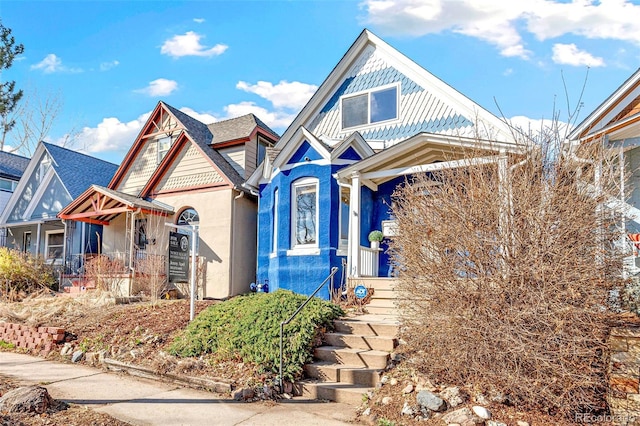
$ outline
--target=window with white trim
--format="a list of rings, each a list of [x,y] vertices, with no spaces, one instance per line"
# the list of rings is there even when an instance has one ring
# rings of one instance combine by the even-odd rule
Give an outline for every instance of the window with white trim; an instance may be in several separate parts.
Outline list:
[[[45,259],[50,260],[62,260],[63,255],[64,243],[64,230],[56,230],[54,231],[46,231],[45,246]]]
[[[171,147],[174,140],[173,136],[165,136],[157,139],[157,154],[158,152],[157,163],[159,164],[167,153]]]
[[[297,248],[318,247],[318,188],[319,184],[318,179],[312,178],[302,178],[292,184],[292,211],[291,215],[292,223],[292,248]]]
[[[349,228],[349,220],[350,198],[350,189],[346,187],[340,187],[340,194],[339,217],[339,249],[346,250],[348,246]]]
[[[272,253],[277,253],[278,243],[278,216],[279,218],[278,211],[279,208],[278,197],[279,190],[276,188],[273,194],[273,212],[272,216],[273,220],[272,241]]]
[[[42,182],[46,174],[50,168],[52,163],[51,162],[51,158],[47,155],[45,153],[42,160],[39,165],[39,174],[38,178],[39,182]]]
[[[3,178],[0,178],[0,190],[4,191],[13,192],[18,184],[16,183],[18,182]]]
[[[393,120],[398,118],[398,86],[394,85],[353,95],[344,96],[341,100],[342,126],[343,129],[361,126],[386,121]]]

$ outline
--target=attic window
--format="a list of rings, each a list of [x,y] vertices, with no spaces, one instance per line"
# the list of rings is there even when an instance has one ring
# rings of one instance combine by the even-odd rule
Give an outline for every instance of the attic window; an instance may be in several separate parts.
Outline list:
[[[173,136],[165,136],[157,139],[157,163],[159,164],[163,159],[169,150],[174,140]]]
[[[342,120],[342,127],[343,129],[376,123],[391,120],[398,118],[398,86],[389,86],[342,98],[341,102]]]

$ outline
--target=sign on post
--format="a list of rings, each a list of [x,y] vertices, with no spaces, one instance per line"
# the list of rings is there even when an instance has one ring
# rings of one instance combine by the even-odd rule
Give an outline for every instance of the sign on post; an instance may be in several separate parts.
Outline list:
[[[168,269],[169,283],[184,283],[189,282],[189,236],[181,233],[170,231],[169,236],[169,262]]]

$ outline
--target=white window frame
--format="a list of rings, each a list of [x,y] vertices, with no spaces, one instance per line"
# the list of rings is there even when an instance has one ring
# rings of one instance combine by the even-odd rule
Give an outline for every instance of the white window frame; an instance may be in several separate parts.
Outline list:
[[[291,216],[290,220],[291,228],[291,249],[294,250],[318,248],[319,230],[319,180],[316,178],[306,177],[308,178],[301,178],[295,181],[291,185]],[[314,243],[301,244],[297,242],[297,204],[296,189],[305,186],[311,186],[312,184],[315,188],[315,232]]]
[[[348,248],[348,242],[350,233],[349,229],[349,225],[348,214],[347,215],[346,225],[344,222],[343,219],[342,209],[346,208],[349,213],[350,206],[349,208],[350,197],[350,188],[346,187],[339,186],[339,200],[338,223],[338,255],[344,255],[346,256]],[[342,226],[347,226],[347,239],[341,239],[342,230]],[[349,200],[346,204],[342,202],[343,192],[347,192],[347,200]]]
[[[164,136],[156,139],[157,153],[157,164],[160,164],[162,160],[163,160],[167,153],[171,148],[174,142],[175,138],[172,136]],[[169,142],[166,149],[161,149],[161,144],[166,141],[167,139]]]
[[[61,263],[63,259],[62,258],[64,255],[64,230],[51,230],[45,232],[45,259],[48,260],[55,259],[55,263]],[[61,245],[53,245],[49,244],[49,239],[51,235],[56,235],[58,234],[62,234],[63,238]],[[61,251],[61,256],[58,258],[53,258],[49,256],[49,247],[60,247]]]
[[[22,251],[26,253],[31,253],[32,241],[32,232],[30,231],[25,231],[23,234],[23,246]],[[28,238],[28,247],[27,244],[27,236]]]
[[[400,84],[397,83],[381,86],[380,86],[363,91],[346,95],[340,96],[340,123],[341,129],[345,130],[350,129],[348,130],[372,126],[376,126],[382,123],[391,123],[400,119]],[[395,87],[396,91],[396,113],[395,117],[386,120],[371,122],[371,93],[384,91]],[[367,122],[365,123],[349,127],[343,127],[344,122],[343,117],[344,112],[343,105],[343,100],[360,96],[362,95],[367,95]]]
[[[271,253],[275,255],[278,249],[278,220],[279,216],[278,212],[279,208],[279,191],[277,187],[273,193],[273,211],[272,216],[273,220],[272,229],[272,240],[271,249],[272,247]]]
[[[52,165],[52,161],[48,154],[45,154],[42,159],[42,160],[39,165],[39,182],[43,182],[44,179],[49,170],[51,169]]]

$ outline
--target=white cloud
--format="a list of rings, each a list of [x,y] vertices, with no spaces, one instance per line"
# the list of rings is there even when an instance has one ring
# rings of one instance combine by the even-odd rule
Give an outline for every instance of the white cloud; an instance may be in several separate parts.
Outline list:
[[[188,107],[183,107],[179,109],[179,110],[190,116],[203,123],[208,124],[218,121],[219,119],[214,116],[208,113],[200,113]]]
[[[194,18],[193,21],[200,24],[200,23],[204,23],[205,21],[205,19],[203,18]]]
[[[119,61],[115,60],[114,61],[108,62],[104,62],[100,64],[100,71],[107,71],[118,66],[119,65]]]
[[[539,140],[545,136],[549,140],[549,136],[555,134],[555,138],[558,142],[562,142],[571,130],[571,127],[565,122],[559,120],[555,121],[548,119],[535,119],[524,116],[515,116],[507,120],[511,125],[533,139],[534,140]]]
[[[568,2],[559,0],[524,0],[507,2],[503,0],[365,0],[359,4],[366,13],[362,23],[381,29],[384,34],[419,36],[450,31],[481,39],[497,47],[503,56],[529,58],[531,53],[525,46],[521,32],[526,31],[541,41],[570,34],[592,39],[620,40],[640,44],[640,6],[628,0],[572,0]]]
[[[118,118],[112,117],[105,118],[95,127],[84,127],[77,138],[78,145],[88,152],[92,153],[116,151],[123,152],[129,149],[151,113],[150,111],[129,122],[121,122]]]
[[[253,113],[272,129],[282,129],[287,127],[293,120],[297,114],[297,110],[295,113],[291,113],[280,110],[272,111],[257,105],[253,102],[242,102],[240,103],[227,105],[224,109],[226,116],[219,118],[224,119],[238,117],[246,114]]]
[[[178,89],[178,85],[177,81],[161,78],[150,82],[146,88],[140,89],[133,91],[137,93],[142,93],[152,97],[161,96],[165,96],[169,95]]]
[[[558,43],[553,45],[553,54],[552,58],[555,63],[576,66],[582,66],[597,67],[604,66],[605,64],[603,59],[599,57],[595,57],[586,51],[578,49],[575,44],[562,44]]]
[[[182,35],[176,35],[165,41],[161,48],[161,53],[171,56],[175,58],[185,56],[200,56],[207,57],[220,55],[226,51],[229,46],[222,44],[218,44],[210,48],[201,45],[200,40],[203,36],[192,31],[190,31]]]
[[[317,89],[317,86],[298,82],[289,82],[282,80],[274,86],[271,82],[259,81],[255,84],[250,84],[240,80],[235,87],[246,92],[256,94],[272,103],[275,108],[287,108],[300,110],[308,101]]]
[[[59,72],[66,72],[77,73],[82,72],[82,69],[76,68],[71,68],[67,67],[62,64],[62,60],[54,54],[48,54],[43,60],[38,63],[31,66],[30,69],[33,70],[42,70],[46,74],[54,73]]]

